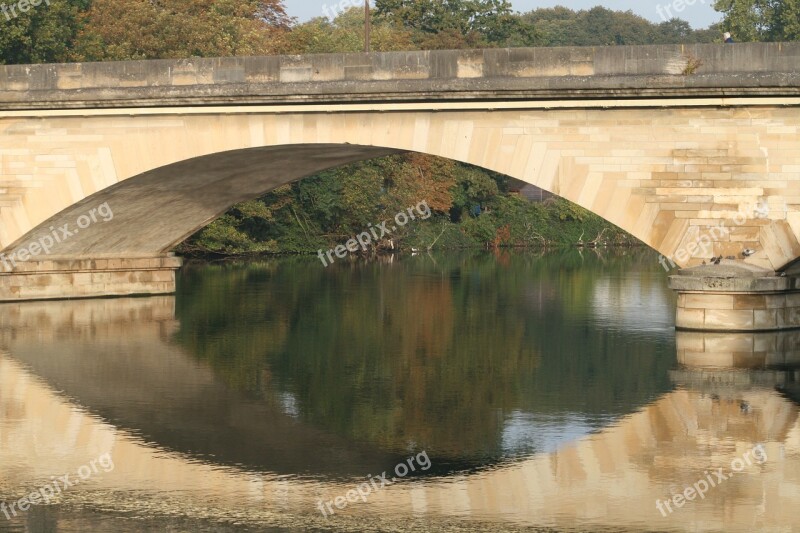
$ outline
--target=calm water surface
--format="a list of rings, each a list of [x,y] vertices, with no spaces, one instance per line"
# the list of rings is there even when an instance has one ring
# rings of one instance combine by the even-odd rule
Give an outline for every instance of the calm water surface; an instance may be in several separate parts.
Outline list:
[[[571,252],[543,256],[527,253],[423,255],[324,267],[315,259],[303,258],[235,264],[189,265],[182,274],[177,296],[0,305],[0,500],[9,506],[37,490],[51,501],[0,515],[0,531],[800,531],[800,424],[798,420],[800,334],[706,335],[674,332],[674,296],[666,287],[666,275],[650,252]],[[721,468],[726,472],[747,454],[749,464],[699,497],[663,513],[655,507]],[[368,483],[384,473],[391,484]]]

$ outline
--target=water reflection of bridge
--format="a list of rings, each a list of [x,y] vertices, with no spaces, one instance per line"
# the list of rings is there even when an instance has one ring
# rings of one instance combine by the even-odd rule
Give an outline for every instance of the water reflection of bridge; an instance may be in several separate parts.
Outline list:
[[[696,529],[733,531],[745,524],[752,530],[798,528],[800,524],[792,505],[800,496],[800,421],[797,404],[775,388],[795,391],[797,354],[788,349],[775,370],[764,364],[762,373],[720,368],[728,342],[742,347],[747,339],[680,336],[679,361],[692,363],[672,373],[677,389],[606,429],[552,452],[473,474],[396,485],[372,496],[367,504],[354,505],[335,518],[336,524],[358,530],[367,516],[376,527],[415,517],[429,529],[453,520],[504,520],[508,525],[676,530]],[[113,453],[116,469],[66,494],[65,502],[142,515],[182,514],[278,525],[323,525],[323,520],[314,508],[318,497],[342,495],[354,482],[319,482],[226,466],[213,466],[187,454],[165,450],[160,442],[108,424],[88,411],[114,420],[114,402],[131,403],[137,392],[123,381],[100,382],[113,363],[115,372],[126,372],[115,352],[132,342],[140,347],[126,364],[149,377],[148,392],[169,386],[172,379],[195,383],[191,400],[211,391],[219,399],[213,373],[198,365],[163,355],[177,348],[166,341],[176,324],[172,297],[154,299],[49,303],[0,306],[0,450],[0,500],[20,498],[19,487],[34,487],[58,474],[72,472],[108,450]],[[392,458],[373,450],[346,448],[334,438],[252,406],[251,416],[268,416],[286,441],[320,439],[320,457],[328,447],[337,449],[340,457],[317,459],[320,470],[335,475],[334,462],[360,465],[362,474],[381,472]],[[756,443],[764,443],[769,459],[765,465],[755,466],[665,519],[658,513],[654,503],[699,480],[707,469],[726,468]],[[763,363],[778,362],[780,345],[798,347],[797,332],[760,337],[753,346],[774,346]],[[52,388],[82,376],[82,405]],[[262,450],[265,455],[278,454],[288,464],[300,464],[290,447],[273,444]],[[762,352],[731,351],[730,362],[749,361],[755,367]],[[237,411],[229,420],[234,436],[237,424],[247,425],[246,411]],[[163,417],[150,397],[143,417]],[[79,351],[88,342],[98,348],[96,354]]]

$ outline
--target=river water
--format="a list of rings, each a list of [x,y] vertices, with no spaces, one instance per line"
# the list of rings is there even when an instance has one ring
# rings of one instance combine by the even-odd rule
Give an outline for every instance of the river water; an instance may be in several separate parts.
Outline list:
[[[666,287],[666,274],[650,251],[584,251],[544,254],[499,252],[396,257],[324,268],[315,258],[291,258],[256,262],[188,265],[181,274],[176,296],[0,305],[0,503],[0,531],[800,531],[800,516],[793,505],[800,501],[800,334],[707,335],[674,331],[674,296]]]

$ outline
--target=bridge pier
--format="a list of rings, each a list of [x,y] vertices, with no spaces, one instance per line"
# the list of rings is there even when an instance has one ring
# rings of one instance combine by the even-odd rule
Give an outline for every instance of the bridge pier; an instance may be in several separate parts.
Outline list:
[[[733,261],[724,261],[718,265],[705,265],[681,270],[678,274],[669,278],[669,287],[678,292],[676,327],[681,330],[716,332],[743,332],[776,331],[800,328],[800,277],[782,275],[770,270]]]
[[[182,260],[172,254],[153,257],[88,259],[84,258],[49,258],[45,260],[19,262],[15,264],[3,265],[0,269],[0,302],[13,302],[33,300],[50,300],[142,295],[171,294],[176,290],[175,272],[182,266]]]

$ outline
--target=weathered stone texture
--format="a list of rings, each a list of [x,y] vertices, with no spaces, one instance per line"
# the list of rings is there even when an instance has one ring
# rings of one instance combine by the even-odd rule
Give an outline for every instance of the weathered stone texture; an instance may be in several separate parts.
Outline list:
[[[152,258],[116,259],[99,261],[91,259],[76,260],[64,259],[25,262],[20,264],[10,272],[0,272],[0,301],[52,300],[61,299],[162,294],[169,294],[175,292],[175,272],[181,265],[181,261],[178,257],[165,256]]]

